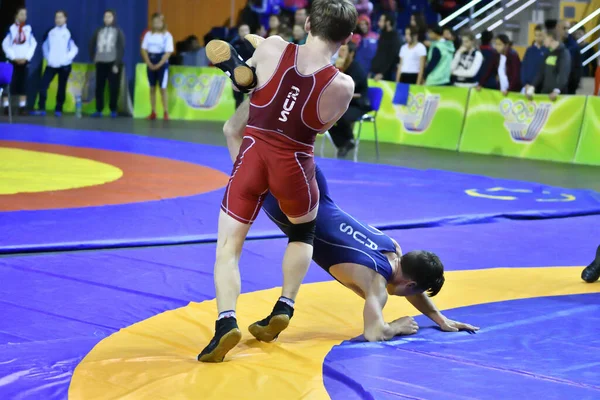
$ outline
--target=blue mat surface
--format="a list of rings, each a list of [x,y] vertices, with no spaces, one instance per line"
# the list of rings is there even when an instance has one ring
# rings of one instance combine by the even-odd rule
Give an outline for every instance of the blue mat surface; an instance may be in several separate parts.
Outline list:
[[[0,381],[0,398],[8,398],[25,393],[24,398],[39,399],[64,398],[73,369],[98,341],[118,330],[162,312],[187,305],[189,301],[201,301],[215,298],[212,271],[214,260],[214,244],[199,244],[157,248],[113,250],[0,258],[0,305],[3,317],[0,321],[0,377],[11,377]],[[447,270],[455,270],[506,267],[563,266],[588,265],[598,244],[598,236],[589,234],[600,222],[600,216],[536,221],[514,221],[466,226],[455,226],[391,232],[405,251],[422,248],[438,252]],[[281,286],[280,264],[287,240],[272,239],[248,242],[242,255],[241,270],[243,292],[250,292]],[[331,280],[330,276],[313,264],[305,281],[309,283]]]
[[[342,208],[354,216],[381,229],[469,224],[508,218],[513,219],[548,218],[596,214],[600,213],[600,195],[594,191],[563,189],[536,184],[433,170],[415,170],[391,166],[322,159],[318,159],[319,163],[328,179],[333,197]],[[98,248],[180,243],[215,242],[219,206],[223,193],[223,189],[200,195],[140,203],[69,209],[4,212],[0,213],[0,231],[9,233],[0,236],[0,253],[28,251]],[[128,152],[180,160],[203,165],[229,173],[231,165],[225,148],[108,132],[80,131],[25,125],[6,126],[0,124],[2,139],[56,144]],[[249,232],[251,238],[279,237],[280,233],[267,218],[262,215]]]
[[[325,386],[330,394],[341,399],[477,399],[481,400],[512,399],[568,399],[591,400],[600,398],[600,336],[597,329],[600,324],[600,293],[508,301],[479,305],[446,311],[445,316],[460,321],[471,321],[485,327],[475,335],[464,333],[450,335],[434,328],[422,329],[418,335],[385,343],[371,343],[348,341],[332,349],[325,359],[323,371]],[[431,321],[419,316],[416,321],[422,326],[431,326]]]

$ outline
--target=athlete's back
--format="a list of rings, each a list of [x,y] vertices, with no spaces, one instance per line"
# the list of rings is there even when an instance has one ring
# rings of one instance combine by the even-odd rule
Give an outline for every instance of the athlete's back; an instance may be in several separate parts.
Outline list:
[[[266,40],[259,46],[250,62],[255,65],[258,84],[251,97],[251,104],[248,125],[249,132],[260,135],[264,138],[279,140],[282,136],[296,143],[312,146],[317,134],[326,131],[345,112],[353,94],[354,86],[351,78],[339,72],[322,54],[306,46],[299,46],[285,42],[277,36]]]

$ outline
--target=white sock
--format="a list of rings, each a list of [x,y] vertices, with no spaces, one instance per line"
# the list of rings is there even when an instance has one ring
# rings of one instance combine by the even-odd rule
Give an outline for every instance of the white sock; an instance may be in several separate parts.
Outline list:
[[[4,100],[3,103],[3,107],[7,107],[9,106],[9,102],[8,100]]]
[[[290,307],[294,308],[295,303],[294,300],[288,298],[283,296],[281,296],[278,301],[282,302],[290,306]]]
[[[229,311],[220,312],[218,317],[217,320],[220,320],[224,318],[236,318],[236,314],[235,311],[231,310],[227,310]]]
[[[26,106],[26,101],[19,101],[19,107],[22,108]]]

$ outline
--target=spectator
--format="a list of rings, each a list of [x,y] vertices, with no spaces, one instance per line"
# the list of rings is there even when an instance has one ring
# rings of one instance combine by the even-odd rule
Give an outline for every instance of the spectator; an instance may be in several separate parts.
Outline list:
[[[2,43],[2,48],[6,57],[13,65],[14,69],[11,86],[11,94],[19,96],[19,114],[23,115],[27,115],[26,105],[27,81],[29,68],[29,64],[34,54],[37,44],[30,25],[26,25],[27,17],[27,10],[24,8],[19,8],[15,16],[15,23],[11,25],[7,34]],[[8,109],[10,98],[5,94],[3,98],[4,115],[8,115]]]
[[[264,38],[267,37],[268,32],[264,25],[260,25],[256,31],[255,32],[257,35]]]
[[[58,74],[58,86],[55,110],[55,116],[59,117],[62,115],[63,107],[66,97],[66,90],[68,79],[72,69],[71,64],[78,53],[78,49],[67,26],[67,15],[65,11],[60,10],[55,13],[55,27],[51,28],[44,36],[42,46],[44,57],[47,63],[43,76],[39,95],[38,112],[34,113],[36,115],[46,115],[46,110],[47,90],[54,77]]]
[[[479,82],[476,88],[478,91],[482,88],[493,89],[498,89],[499,87],[497,78],[497,74],[499,63],[499,55],[491,45],[493,38],[493,34],[487,30],[481,33],[481,44],[480,48],[483,58],[483,64],[480,70],[480,74],[478,80]]]
[[[451,84],[451,66],[455,50],[453,43],[444,39],[442,35],[443,33],[442,28],[437,25],[432,25],[429,30],[429,35],[431,42],[427,58],[427,66],[425,72],[426,76],[427,76],[425,84],[429,86],[443,86]]]
[[[287,10],[294,11],[298,9],[305,9],[309,6],[309,1],[307,0],[283,0],[283,8]]]
[[[583,49],[590,44],[586,41],[581,41],[580,43],[581,38],[585,35],[586,31],[584,26],[581,26],[578,30],[573,33],[573,37],[577,42],[580,49],[580,54],[582,54]],[[597,65],[597,57],[589,63],[585,67],[583,65],[582,76],[589,77],[594,77]],[[589,52],[588,56],[582,57],[582,60],[586,58],[594,52]]]
[[[268,36],[274,36],[279,34],[279,29],[281,24],[280,17],[277,15],[271,15],[269,19],[269,23]]]
[[[367,0],[354,0],[355,5],[358,13],[359,15],[363,15],[370,16],[373,11],[373,4],[371,1]]]
[[[303,26],[299,25],[295,25],[293,28],[292,32],[293,42],[294,44],[301,45],[305,44],[307,36]]]
[[[545,31],[543,25],[536,25],[534,33],[534,42],[526,51],[521,68],[521,84],[525,86],[532,86],[539,71],[543,66],[544,61],[549,51],[544,45],[545,37]]]
[[[556,30],[559,35],[560,39],[570,53],[572,63],[568,87],[566,93],[569,94],[576,94],[577,89],[579,88],[580,82],[583,72],[582,59],[579,46],[571,34],[568,33],[570,26],[570,21],[562,21],[558,22],[550,20],[552,21],[547,21],[547,28],[550,30]],[[554,24],[556,24],[556,29],[552,29]]]
[[[425,44],[427,37],[427,33],[428,27],[423,13],[413,13],[410,18],[410,27],[418,32],[418,38],[419,42]]]
[[[456,53],[452,62],[452,79],[455,86],[462,87],[475,87],[478,83],[477,78],[483,63],[483,56],[476,45],[476,38],[472,32],[462,33],[462,45]]]
[[[247,60],[251,58],[254,52],[254,48],[250,45],[244,39],[246,35],[250,34],[250,29],[248,25],[243,24],[238,27],[238,33],[234,39],[232,40],[231,44],[236,50],[239,55],[245,60]],[[235,101],[236,105],[236,109],[240,106],[243,101],[245,97],[244,93],[240,92],[236,90],[233,90],[233,94]]]
[[[381,16],[378,23],[381,32],[375,55],[372,61],[370,71],[375,80],[393,80],[395,76],[394,72],[397,62],[399,52],[401,45],[401,40],[396,29],[396,21],[394,17],[391,13],[386,13]]]
[[[279,30],[279,32],[278,36],[279,36],[284,40],[288,42],[292,42],[293,38],[292,31],[287,25],[282,25]]]
[[[563,34],[555,29],[547,32],[545,40],[545,46],[549,49],[549,53],[545,59],[543,67],[540,70],[534,82],[533,86],[526,86],[526,95],[531,98],[534,92],[549,94],[550,100],[554,101],[562,93],[567,93],[571,71],[572,62],[570,53],[562,41]]]
[[[107,10],[104,14],[104,26],[98,29],[94,34],[92,39],[90,48],[91,52],[91,57],[96,66],[96,112],[93,117],[102,117],[102,112],[104,108],[104,92],[107,80],[108,81],[110,98],[109,104],[112,118],[117,117],[117,110],[120,79],[122,68],[125,45],[125,38],[123,32],[116,24],[116,13],[112,10]]]
[[[164,113],[163,118],[165,121],[169,119],[168,114],[168,96],[167,92],[168,80],[169,58],[174,51],[173,37],[168,31],[163,15],[159,13],[155,13],[152,17],[152,29],[145,36],[141,48],[142,57],[147,66],[147,73],[150,89],[150,93],[151,113],[147,120],[154,120],[157,118],[156,111],[156,89],[158,85],[160,89]]]
[[[378,40],[379,35],[371,30],[371,19],[365,15],[361,15],[358,19],[358,25],[357,32],[353,35],[352,40],[357,46],[356,53],[354,59],[360,64],[364,71],[369,71],[371,66],[372,61],[376,53]]]
[[[363,116],[367,112],[371,110],[370,103],[368,97],[368,84],[366,71],[355,61],[354,57],[356,53],[356,45],[352,42],[340,47],[339,56],[336,61],[336,66],[343,72],[351,77],[355,84],[354,95],[347,111],[336,124],[329,129],[330,134],[338,150],[338,157],[343,158],[355,147],[353,131],[353,124]]]
[[[294,17],[294,25],[299,25],[304,28],[307,18],[307,12],[306,8],[301,8],[296,10]]]
[[[399,56],[400,60],[397,73],[396,82],[421,85],[424,81],[424,72],[427,54],[427,50],[425,46],[418,41],[418,31],[414,31],[409,27],[405,29],[405,38],[406,42],[401,48]]]
[[[459,49],[461,47],[461,43],[460,39],[454,32],[450,27],[447,26],[443,28],[443,35],[444,39],[453,43],[455,49]]]
[[[177,50],[181,58],[181,65],[199,67],[207,67],[211,64],[206,55],[205,48],[201,46],[198,37],[194,35],[189,35],[184,41],[180,49],[178,48]],[[205,44],[206,44],[215,38],[209,32],[203,39]]]
[[[495,48],[500,56],[498,68],[498,74],[501,92],[506,95],[508,91],[517,92],[521,91],[520,74],[520,65],[521,63],[518,54],[512,48],[512,44],[507,35],[501,34],[496,37],[495,44]]]

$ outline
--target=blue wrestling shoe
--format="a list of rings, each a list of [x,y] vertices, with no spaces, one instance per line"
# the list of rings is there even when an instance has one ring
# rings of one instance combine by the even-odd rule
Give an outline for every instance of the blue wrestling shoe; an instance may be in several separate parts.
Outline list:
[[[46,111],[44,110],[36,110],[38,111],[33,111],[29,114],[32,116],[46,116]]]
[[[257,86],[257,78],[254,69],[248,66],[232,45],[227,42],[220,40],[213,40],[206,45],[206,54],[208,58],[214,66],[220,69],[227,74],[240,92],[247,93]]]
[[[215,335],[210,342],[198,356],[198,361],[203,362],[208,362],[217,363],[222,362],[226,354],[240,342],[242,336],[237,324],[236,318],[228,317],[216,321],[215,331]]]
[[[249,332],[258,340],[264,342],[271,342],[276,339],[277,339],[280,333],[287,328],[294,312],[294,308],[287,304],[279,300],[275,305],[273,311],[268,317],[249,326]]]
[[[103,116],[102,112],[96,112],[91,115],[92,118],[102,118]]]
[[[594,261],[582,271],[581,277],[585,282],[590,283],[596,282],[600,277],[600,246],[598,246],[596,253],[596,257]]]

